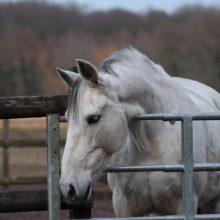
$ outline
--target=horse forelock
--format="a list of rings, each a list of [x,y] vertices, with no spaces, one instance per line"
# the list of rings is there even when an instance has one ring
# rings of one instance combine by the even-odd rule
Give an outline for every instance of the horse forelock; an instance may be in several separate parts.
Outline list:
[[[79,111],[78,98],[79,94],[79,90],[82,80],[83,79],[79,78],[78,79],[75,84],[74,88],[71,89],[68,99],[67,109],[66,114],[67,112],[67,117],[69,120],[71,116],[76,117]]]

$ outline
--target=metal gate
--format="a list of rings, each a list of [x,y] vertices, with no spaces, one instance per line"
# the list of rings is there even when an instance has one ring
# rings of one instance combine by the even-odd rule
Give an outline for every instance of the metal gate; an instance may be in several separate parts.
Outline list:
[[[171,216],[149,217],[111,218],[104,218],[107,219],[126,219],[139,220],[137,219],[146,220],[220,220],[220,214],[199,215],[195,215],[194,210],[194,203],[193,172],[196,171],[220,171],[220,163],[193,163],[193,121],[197,120],[220,120],[220,113],[170,113],[164,113],[162,114],[149,114],[136,116],[134,120],[155,120],[170,121],[172,124],[176,121],[181,121],[182,143],[182,164],[158,164],[142,166],[116,167],[107,167],[103,172],[143,172],[152,171],[175,172],[182,172],[182,203],[183,211],[182,215]],[[59,121],[64,121],[64,119],[60,118],[58,114],[52,114],[47,117],[48,143],[48,188],[49,210],[49,220],[55,220],[59,219],[60,205],[60,199],[58,179],[59,179],[59,137]]]

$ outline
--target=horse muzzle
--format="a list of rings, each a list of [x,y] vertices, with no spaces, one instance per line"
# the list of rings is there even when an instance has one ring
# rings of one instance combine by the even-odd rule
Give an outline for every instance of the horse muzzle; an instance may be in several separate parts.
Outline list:
[[[60,188],[63,195],[67,203],[73,204],[79,203],[83,203],[87,202],[90,198],[92,193],[92,186],[91,175],[84,173],[77,175],[73,173],[70,173],[72,174],[67,177],[69,178],[64,179],[61,175],[60,182]]]

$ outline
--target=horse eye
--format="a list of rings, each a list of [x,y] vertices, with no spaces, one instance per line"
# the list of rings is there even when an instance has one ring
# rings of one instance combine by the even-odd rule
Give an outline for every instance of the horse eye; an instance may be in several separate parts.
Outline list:
[[[98,122],[101,117],[101,115],[91,115],[89,116],[88,116],[86,120],[87,120],[88,124],[93,124]]]

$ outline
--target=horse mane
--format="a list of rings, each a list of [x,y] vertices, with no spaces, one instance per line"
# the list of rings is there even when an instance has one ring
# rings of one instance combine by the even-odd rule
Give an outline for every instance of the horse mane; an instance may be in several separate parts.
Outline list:
[[[114,64],[125,65],[129,67],[127,68],[136,68],[141,69],[142,67],[142,71],[145,72],[147,68],[150,68],[153,73],[157,75],[158,74],[161,76],[168,76],[168,75],[160,65],[156,64],[152,61],[145,55],[141,53],[137,50],[131,47],[123,49],[117,51],[113,53],[101,63],[98,67],[98,73],[101,74],[109,74],[115,77],[120,77],[118,73],[117,72],[117,68],[114,67]],[[80,90],[82,83],[83,85],[83,80],[79,78],[75,84],[74,88],[72,88],[69,94],[67,112],[67,118],[69,118],[71,113],[73,113],[73,117],[75,117],[78,112],[79,112],[78,101],[80,94],[79,90]]]
[[[140,52],[136,49],[132,47],[128,47],[130,48],[125,48],[117,51],[113,53],[100,64],[98,70],[102,73],[107,73],[116,76],[118,76],[117,71],[113,66],[115,64],[121,64],[119,65],[127,64],[125,65],[129,67],[127,68],[134,68],[135,65],[138,69],[143,68],[144,73],[145,72],[146,66],[151,69],[154,74],[158,74],[161,76],[168,76],[168,75],[162,67],[151,60],[145,55]]]

